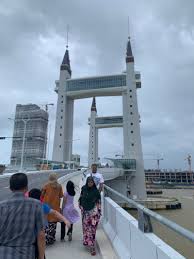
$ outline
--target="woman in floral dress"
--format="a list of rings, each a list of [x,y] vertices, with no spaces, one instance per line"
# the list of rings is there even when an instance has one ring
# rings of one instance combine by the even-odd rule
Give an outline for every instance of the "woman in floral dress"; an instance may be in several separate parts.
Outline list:
[[[100,193],[97,188],[94,181],[93,177],[88,177],[86,183],[82,188],[81,194],[79,200],[79,204],[82,214],[83,237],[83,245],[91,247],[90,248],[91,255],[96,255],[95,246],[95,240],[97,227],[100,219],[101,213],[101,205],[100,207],[101,198]]]

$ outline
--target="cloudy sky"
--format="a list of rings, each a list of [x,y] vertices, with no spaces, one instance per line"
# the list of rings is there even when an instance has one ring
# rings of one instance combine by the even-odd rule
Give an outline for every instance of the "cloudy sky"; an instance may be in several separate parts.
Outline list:
[[[66,39],[66,24],[70,26],[69,45],[71,64],[74,77],[119,73],[125,70],[125,51],[128,32],[127,25],[128,15],[130,20],[130,31],[135,59],[136,70],[140,70],[142,75],[142,89],[138,90],[138,102],[142,121],[141,128],[143,149],[146,167],[156,167],[156,162],[151,159],[161,155],[164,159],[160,166],[164,168],[187,168],[185,158],[189,152],[194,156],[194,18],[193,14],[194,4],[192,0],[183,1],[177,0],[166,1],[162,0],[119,0],[97,0],[73,0],[69,1],[53,0],[19,0],[15,1],[7,0],[0,0],[0,7],[0,136],[12,136],[13,124],[6,118],[14,116],[16,104],[34,103],[41,105],[51,101],[56,104],[57,96],[53,90],[55,86],[54,82],[59,76],[59,68],[65,51]],[[89,129],[87,123],[87,119],[90,113],[91,99],[76,101],[74,120],[74,139],[81,139],[74,142],[74,153],[79,153],[84,163],[87,159]],[[100,139],[99,148],[101,157],[122,153],[122,129],[108,129],[100,131]],[[122,115],[122,105],[120,97],[97,98],[98,116]],[[11,147],[11,140],[0,141],[0,163],[9,163]],[[50,121],[52,130],[51,145],[53,140],[55,113],[55,108],[50,108]]]

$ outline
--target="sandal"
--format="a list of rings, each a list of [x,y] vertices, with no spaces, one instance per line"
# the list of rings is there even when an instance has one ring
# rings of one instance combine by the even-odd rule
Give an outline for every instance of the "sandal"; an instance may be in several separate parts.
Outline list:
[[[94,247],[91,247],[90,251],[92,256],[95,256],[96,254],[96,252]]]
[[[72,241],[72,233],[69,233],[68,236],[68,241]]]

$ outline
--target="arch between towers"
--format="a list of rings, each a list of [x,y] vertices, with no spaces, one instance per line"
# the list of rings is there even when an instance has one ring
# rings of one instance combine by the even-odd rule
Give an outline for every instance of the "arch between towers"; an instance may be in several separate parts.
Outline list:
[[[67,134],[66,135],[64,158],[64,161],[70,161],[71,159],[72,154],[73,136],[73,132],[74,124],[73,126],[74,106],[74,101],[78,99],[84,99],[94,97],[101,97],[122,96],[126,91],[126,87],[117,87],[116,89],[114,88],[106,90],[107,89],[103,89],[103,91],[90,91],[84,92],[78,91],[71,93],[73,92],[67,92],[66,97],[67,95],[67,106],[66,104],[67,109],[66,111],[67,117],[65,125]],[[104,117],[104,118],[108,119],[109,118],[119,118],[122,122],[118,123],[103,125],[97,125],[95,124],[96,131],[97,133],[99,129],[108,128],[113,128],[124,127],[123,123],[123,116],[116,116],[112,117]],[[91,160],[91,157],[90,159],[91,154],[95,154],[95,158],[92,158],[92,160],[93,161],[97,162],[98,160],[98,132],[94,141],[97,143],[97,145],[95,145],[95,150],[91,150],[90,146],[91,142],[89,138],[88,159],[89,160]],[[123,139],[124,146],[127,140]],[[96,118],[99,119],[103,119],[103,117],[98,117]],[[124,139],[124,135],[123,133],[123,137]]]
[[[59,85],[59,81],[56,81],[56,86],[55,90],[58,94],[58,98],[57,111],[55,131],[53,151],[53,161],[64,162],[70,162],[72,158],[72,152],[73,132],[74,124],[73,126],[74,108],[74,101],[77,99],[82,99],[94,97],[117,96],[122,96],[125,91],[127,87],[125,85],[121,87],[122,86],[116,86],[107,88],[97,89],[80,90],[68,91],[67,88],[68,84],[62,89]],[[74,78],[75,87],[77,81]],[[68,83],[69,80],[65,81]]]
[[[103,97],[120,96],[122,97],[123,115],[127,113],[127,107],[124,102],[124,99],[127,92],[127,88],[124,84],[124,86],[119,86],[100,89],[92,89],[77,91],[78,90],[72,91],[65,91],[61,92],[56,89],[56,91],[58,94],[58,102],[61,103],[58,107],[57,114],[56,122],[54,143],[53,152],[53,161],[64,162],[68,163],[71,162],[72,158],[73,135],[73,131],[74,125],[73,126],[74,109],[74,101],[78,99],[84,99],[94,97]],[[106,125],[97,125],[95,126],[97,129],[117,127],[122,127],[123,129],[123,136],[124,150],[128,150],[129,142],[128,136],[124,132],[128,131],[127,127],[129,126],[125,123],[123,123],[123,116],[115,116],[110,118],[115,119],[120,119],[120,122]],[[95,151],[91,151],[90,146],[88,150],[88,158],[93,161],[98,159],[98,146],[97,144]],[[90,154],[96,154],[94,158],[90,158]],[[97,117],[97,119],[103,119],[103,117]],[[98,142],[98,136],[96,136],[96,142]],[[108,120],[108,117],[104,117]]]
[[[130,140],[129,135],[130,128],[129,119],[129,107],[132,105],[129,105],[130,93],[126,86],[121,87],[114,87],[106,89],[100,89],[80,91],[68,91],[58,92],[58,102],[60,102],[60,95],[64,96],[63,97],[63,105],[58,105],[55,135],[55,139],[53,151],[53,161],[66,162],[70,162],[72,159],[73,126],[74,106],[74,101],[77,99],[83,99],[91,97],[118,96],[122,96],[123,115],[122,118],[123,118],[122,125],[118,126],[123,128],[124,157],[126,158],[137,159],[138,162],[139,157],[135,155],[129,150],[131,138]],[[144,180],[143,171],[143,163],[139,163],[141,168],[137,168],[138,173],[130,185],[133,193],[137,194],[137,190],[141,190],[141,188],[139,187]],[[89,146],[89,165],[93,161],[98,162],[98,137],[96,134],[95,140],[96,144],[91,147]],[[62,136],[59,137],[60,133],[59,124],[60,126],[60,111],[61,107],[63,112],[62,125],[63,130],[62,132]],[[136,121],[139,116],[138,112],[137,105],[134,105],[134,112],[133,117],[135,115]],[[135,143],[136,140],[140,134],[134,130],[134,137],[133,142]],[[89,145],[93,143],[91,142],[91,133],[90,136]],[[95,157],[91,158],[90,154],[95,154]],[[102,126],[98,128],[105,128],[105,126],[106,125]],[[107,127],[111,128],[113,125],[106,126]],[[138,195],[139,197],[144,196],[144,192],[143,195]],[[119,125],[114,124],[115,128]],[[141,143],[137,141],[140,147]],[[62,147],[62,143],[65,145]],[[139,161],[141,162],[141,158]],[[141,148],[138,149],[141,150]]]

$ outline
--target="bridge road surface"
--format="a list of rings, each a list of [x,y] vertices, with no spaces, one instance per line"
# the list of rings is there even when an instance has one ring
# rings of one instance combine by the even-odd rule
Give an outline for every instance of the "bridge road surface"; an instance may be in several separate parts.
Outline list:
[[[43,173],[37,173],[37,175],[35,174],[28,174],[28,188],[29,190],[33,188],[40,188],[48,181],[48,177],[50,173],[45,172]],[[7,177],[0,177],[0,201],[7,199],[10,197],[11,197],[12,194],[9,188],[9,176]],[[71,172],[68,171],[66,172],[57,172],[57,174],[58,178],[59,178]]]

